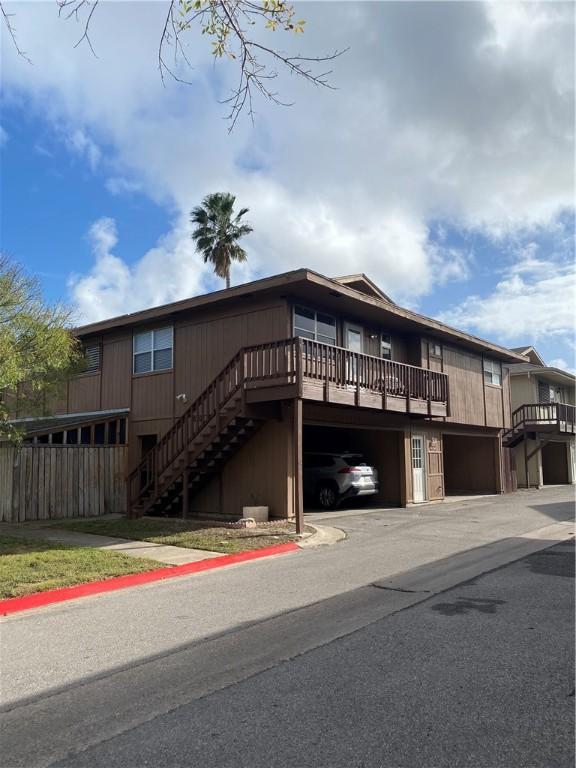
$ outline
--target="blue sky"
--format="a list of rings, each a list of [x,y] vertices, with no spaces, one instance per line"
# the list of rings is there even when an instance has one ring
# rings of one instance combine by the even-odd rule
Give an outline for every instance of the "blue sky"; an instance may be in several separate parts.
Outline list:
[[[235,77],[230,64],[215,70],[203,40],[191,39],[192,87],[160,84],[155,66],[154,49],[161,4],[140,4],[141,25],[126,44],[121,32],[134,4],[107,4],[93,29],[98,58],[73,46],[77,30],[58,21],[53,8],[16,5],[18,36],[35,62],[33,67],[20,60],[3,39],[3,90],[0,119],[2,143],[2,248],[40,277],[47,299],[70,302],[79,320],[89,321],[211,290],[220,285],[195,255],[189,238],[188,211],[208,192],[227,189],[249,208],[255,232],[245,243],[250,262],[232,275],[237,282],[306,265],[328,275],[364,271],[399,302],[508,346],[533,342],[548,361],[574,367],[573,68],[573,7],[567,4],[350,4],[333,4],[327,27],[327,5],[306,4],[302,10],[310,25],[305,44],[313,49],[351,45],[352,51],[333,67],[338,91],[324,92],[280,78],[279,85],[294,104],[289,110],[259,103],[255,126],[244,118],[229,136],[220,97]]]

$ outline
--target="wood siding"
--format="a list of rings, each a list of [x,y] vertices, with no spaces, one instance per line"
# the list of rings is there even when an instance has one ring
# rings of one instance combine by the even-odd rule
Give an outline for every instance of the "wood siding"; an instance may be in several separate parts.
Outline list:
[[[262,427],[239,452],[225,464],[220,476],[213,479],[211,483],[191,500],[191,513],[217,513],[236,519],[242,516],[242,506],[268,505],[270,516],[276,518],[284,518],[292,516],[294,484],[292,438],[292,425],[288,408],[286,408],[282,419],[268,421]]]
[[[24,446],[0,446],[0,522],[18,522],[73,517],[85,517],[126,512],[125,471],[127,448],[112,446]]]

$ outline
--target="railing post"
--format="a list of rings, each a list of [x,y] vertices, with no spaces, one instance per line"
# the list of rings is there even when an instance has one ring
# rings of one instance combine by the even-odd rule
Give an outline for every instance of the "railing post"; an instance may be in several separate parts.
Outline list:
[[[382,390],[382,404],[383,410],[387,410],[388,381],[389,377],[388,370],[388,360],[382,360],[380,364],[380,368],[381,374],[380,379]]]
[[[411,412],[410,406],[411,392],[411,368],[409,367],[407,368],[406,385],[406,414]]]
[[[296,381],[297,397],[301,399],[303,392],[303,378],[302,374],[303,360],[303,345],[301,337],[296,337],[295,352],[296,350],[296,358],[295,362],[296,366]]]
[[[330,379],[329,375],[330,369],[330,361],[331,347],[327,346],[325,349],[325,393],[324,398],[325,402],[330,402],[329,391],[329,383]]]

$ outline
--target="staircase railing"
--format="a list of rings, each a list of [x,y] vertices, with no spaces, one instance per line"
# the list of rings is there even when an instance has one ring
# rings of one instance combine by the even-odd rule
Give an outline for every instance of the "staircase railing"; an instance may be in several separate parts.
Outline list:
[[[128,510],[132,508],[133,502],[140,496],[155,489],[158,478],[183,452],[217,414],[234,393],[242,386],[244,372],[243,359],[243,350],[240,350],[221,372],[178,419],[159,441],[146,455],[134,470],[129,474],[127,482],[128,498]]]

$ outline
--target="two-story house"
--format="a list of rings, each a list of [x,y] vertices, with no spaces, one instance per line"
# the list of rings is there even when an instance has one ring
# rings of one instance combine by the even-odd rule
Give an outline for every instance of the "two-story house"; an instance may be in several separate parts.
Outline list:
[[[568,484],[576,482],[575,427],[576,420],[575,393],[576,377],[572,374],[557,368],[547,366],[532,345],[513,349],[528,358],[528,362],[510,365],[512,413],[512,427],[503,437],[505,446],[512,447],[515,455],[518,486],[523,487],[539,487],[552,484]]]
[[[503,492],[516,488],[511,451],[502,445],[502,432],[511,426],[510,364],[527,362],[524,356],[398,306],[363,274],[331,279],[306,268],[81,327],[75,330],[86,350],[87,370],[70,380],[52,419],[27,423],[28,441],[76,444],[128,444],[127,489],[130,515],[165,511],[238,517],[244,504],[266,504],[274,517],[302,519],[302,458],[304,452],[343,449],[361,452],[379,470],[381,503],[402,505],[438,500],[453,492]]]

